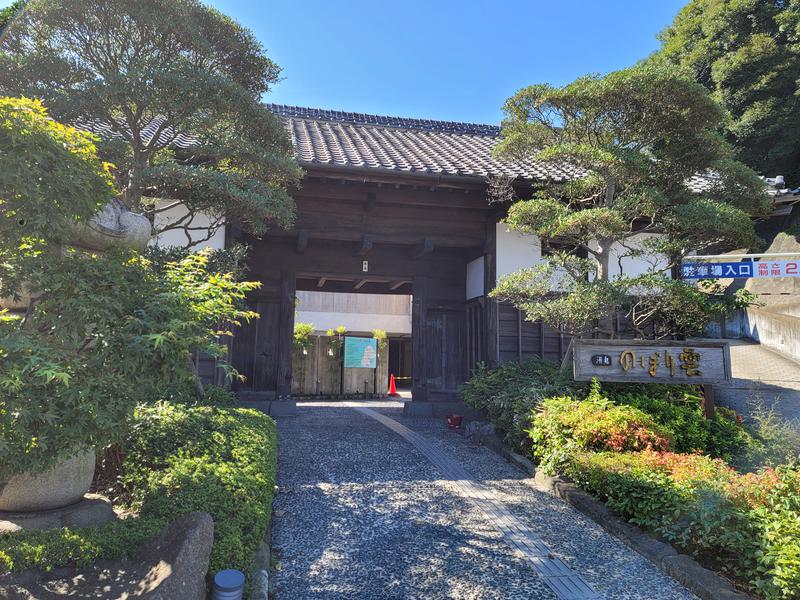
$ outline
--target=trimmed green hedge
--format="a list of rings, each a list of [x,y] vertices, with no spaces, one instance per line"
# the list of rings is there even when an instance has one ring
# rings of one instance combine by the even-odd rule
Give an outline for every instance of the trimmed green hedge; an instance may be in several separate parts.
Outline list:
[[[786,600],[800,597],[800,471],[792,467],[766,468],[756,473],[739,474],[721,460],[695,454],[644,451],[636,453],[580,452],[573,455],[565,471],[578,485],[605,501],[615,511],[632,522],[652,531],[711,565],[749,585],[767,600]]]
[[[574,381],[570,372],[560,373],[558,364],[547,360],[534,359],[521,362],[508,362],[491,369],[481,364],[461,390],[465,402],[471,406],[484,411],[510,447],[525,454],[532,453],[532,441],[528,435],[533,417],[546,398],[555,397],[583,398],[589,388],[588,384]],[[719,407],[715,421],[704,418],[697,389],[691,386],[672,386],[653,384],[617,384],[609,383],[602,386],[602,396],[616,404],[634,407],[649,415],[657,426],[673,441],[672,449],[681,452],[702,452],[734,462],[740,450],[757,444],[736,419],[733,412]]]
[[[257,546],[264,537],[270,518],[277,466],[277,435],[274,421],[259,411],[237,408],[158,403],[138,408],[126,447],[121,482],[130,497],[129,508],[138,512],[137,516],[93,529],[68,529],[0,535],[0,575],[32,568],[46,570],[61,566],[83,566],[99,558],[117,558],[130,555],[140,544],[178,516],[193,511],[206,511],[214,518],[214,544],[211,557],[210,573],[225,568],[237,568],[249,575]]]
[[[683,390],[679,393],[673,392],[670,396],[626,390],[617,385],[615,389],[607,390],[605,385],[604,390],[609,399],[616,403],[634,407],[650,415],[657,423],[668,431],[673,443],[673,449],[677,452],[699,452],[706,453],[715,458],[722,458],[729,462],[735,461],[743,450],[754,443],[752,437],[737,420],[734,412],[723,407],[717,407],[715,419],[710,420],[705,417],[701,405],[700,397],[689,390]]]

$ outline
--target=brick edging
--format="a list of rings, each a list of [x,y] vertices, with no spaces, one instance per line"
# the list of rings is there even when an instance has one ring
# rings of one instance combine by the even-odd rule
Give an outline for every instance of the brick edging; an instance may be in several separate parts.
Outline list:
[[[623,520],[602,502],[572,483],[558,477],[547,476],[528,459],[508,449],[497,436],[483,438],[482,443],[514,464],[528,474],[533,475],[533,484],[536,489],[557,496],[591,519],[631,548],[649,560],[661,571],[681,584],[703,600],[754,600],[751,596],[736,590],[731,583],[714,572],[702,566],[690,556],[679,553],[674,547],[655,538],[638,527]]]

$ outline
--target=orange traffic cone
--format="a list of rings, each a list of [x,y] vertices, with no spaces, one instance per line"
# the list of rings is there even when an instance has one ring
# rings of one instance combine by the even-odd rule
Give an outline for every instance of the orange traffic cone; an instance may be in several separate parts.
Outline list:
[[[395,378],[394,374],[391,374],[390,377],[389,391],[388,395],[394,397],[399,396],[399,395],[396,388]]]

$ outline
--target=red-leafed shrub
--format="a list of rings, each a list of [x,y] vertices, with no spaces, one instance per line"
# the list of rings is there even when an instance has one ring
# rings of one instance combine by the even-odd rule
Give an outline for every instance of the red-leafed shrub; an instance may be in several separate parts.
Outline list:
[[[534,413],[529,434],[533,442],[533,452],[541,467],[551,473],[565,465],[573,452],[586,450],[622,452],[644,450],[669,450],[671,442],[669,433],[645,412],[631,406],[617,405],[600,395],[596,386],[583,401],[570,397],[555,397],[544,400],[540,409]]]

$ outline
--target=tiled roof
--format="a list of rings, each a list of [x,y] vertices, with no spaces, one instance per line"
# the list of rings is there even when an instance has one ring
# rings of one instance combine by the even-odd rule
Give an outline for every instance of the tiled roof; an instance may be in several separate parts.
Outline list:
[[[533,181],[564,181],[583,176],[585,171],[564,163],[548,163],[537,161],[518,162],[493,158],[492,153],[499,140],[500,128],[494,125],[404,118],[272,104],[266,104],[269,110],[285,119],[298,161],[305,167],[321,166],[342,167],[414,175],[420,174],[477,178],[504,177]],[[198,143],[194,137],[175,133],[170,129],[160,130],[162,119],[154,119],[142,132],[142,139],[146,144],[158,133],[160,143],[186,148]],[[786,189],[782,177],[764,178],[775,205],[791,204],[800,200],[800,189]],[[709,172],[691,177],[685,184],[691,191],[700,193],[711,190],[719,176]],[[100,135],[119,137],[110,124],[99,122],[83,122],[76,126]]]
[[[175,134],[173,128],[167,128],[160,130],[164,119],[159,117],[154,119],[146,126],[141,131],[141,139],[144,144],[149,144],[155,135],[159,134],[158,143],[161,145],[169,145],[179,148],[187,148],[197,144],[197,139],[191,136],[183,134]],[[118,138],[122,137],[121,134],[114,130],[110,123],[98,121],[83,121],[77,123],[76,127],[83,130],[88,131],[97,135]],[[124,123],[118,126],[127,132],[127,127]]]
[[[783,204],[795,202],[800,200],[800,188],[793,189],[785,187],[785,182],[782,176],[774,177],[761,177],[767,188],[767,193],[773,200],[773,204]],[[706,173],[694,175],[686,181],[686,185],[692,192],[699,193],[706,192],[712,189],[714,185],[721,179],[717,173],[710,171]]]
[[[284,117],[291,117],[303,119],[320,120],[335,122],[419,130],[496,137],[500,134],[500,126],[494,125],[445,121],[396,117],[330,110],[293,106],[274,104],[266,104],[267,108],[274,113]]]
[[[496,176],[536,180],[564,181],[582,175],[583,171],[568,165],[533,161],[517,162],[492,158],[492,152],[499,140],[500,129],[496,126],[464,123],[410,119],[275,105],[266,105],[269,109],[285,118],[299,162],[304,166],[344,167],[412,175],[419,174],[484,178]]]

